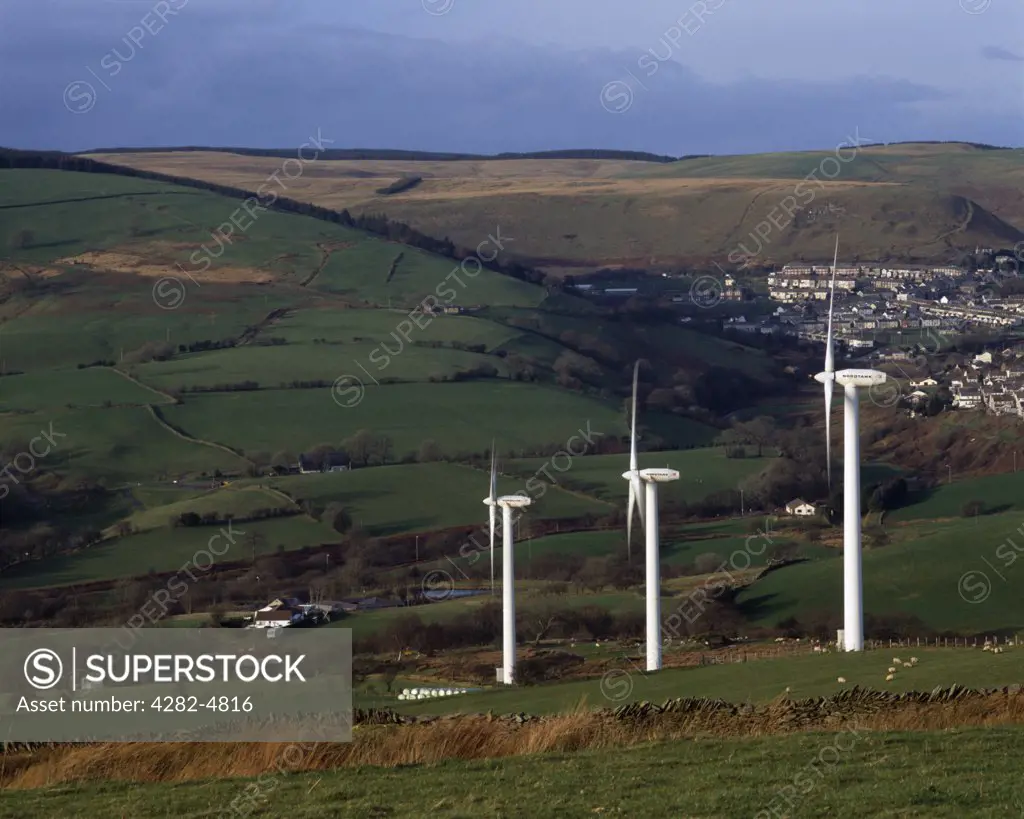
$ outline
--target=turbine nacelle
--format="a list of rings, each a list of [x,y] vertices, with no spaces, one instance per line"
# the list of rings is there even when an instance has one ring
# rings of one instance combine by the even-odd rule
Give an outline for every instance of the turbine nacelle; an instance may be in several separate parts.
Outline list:
[[[514,494],[498,497],[495,502],[498,506],[508,508],[521,508],[529,506],[532,502],[531,498],[526,495]],[[489,499],[484,501],[489,502]]]
[[[656,483],[665,482],[669,482],[679,480],[681,474],[676,470],[665,468],[647,468],[639,471],[639,475],[644,481]]]
[[[822,384],[826,385],[835,381],[836,374],[833,372],[824,371],[826,372],[821,372],[813,376],[815,380]]]
[[[848,369],[836,372],[834,376],[836,382],[844,386],[865,387],[877,386],[885,383],[887,377],[885,373],[881,371],[866,369]]]

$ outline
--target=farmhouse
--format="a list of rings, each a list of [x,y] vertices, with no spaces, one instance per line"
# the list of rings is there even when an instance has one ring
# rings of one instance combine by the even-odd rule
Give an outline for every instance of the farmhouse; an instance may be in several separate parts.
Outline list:
[[[800,499],[796,499],[786,504],[785,509],[787,514],[798,516],[813,516],[817,510],[814,505]]]
[[[269,610],[262,610],[255,612],[252,624],[253,628],[274,628],[291,626],[302,620],[305,616],[304,612],[300,609],[288,607],[282,607]]]

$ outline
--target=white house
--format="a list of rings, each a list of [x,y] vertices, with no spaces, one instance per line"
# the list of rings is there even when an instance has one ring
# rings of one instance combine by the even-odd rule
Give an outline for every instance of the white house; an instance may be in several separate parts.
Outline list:
[[[799,516],[813,516],[817,511],[815,506],[800,499],[796,499],[786,504],[785,509],[787,514]]]
[[[301,609],[285,607],[266,610],[262,610],[255,612],[252,624],[253,628],[274,628],[291,626],[303,619],[305,615]]]

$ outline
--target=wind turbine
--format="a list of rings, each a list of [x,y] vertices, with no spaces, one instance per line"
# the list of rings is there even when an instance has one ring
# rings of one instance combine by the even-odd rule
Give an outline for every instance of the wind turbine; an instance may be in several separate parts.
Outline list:
[[[828,430],[828,412],[831,402],[832,382],[844,386],[844,536],[843,559],[844,583],[844,627],[837,641],[844,651],[863,651],[863,592],[861,548],[860,467],[859,425],[859,388],[876,386],[886,382],[886,373],[868,369],[848,369],[835,372],[832,354],[831,319],[834,293],[835,265],[834,260],[825,371],[814,377],[826,387],[826,430]]]
[[[503,663],[501,681],[508,686],[515,682],[516,648],[515,615],[514,556],[512,510],[529,506],[532,500],[526,495],[515,494],[494,498],[490,496],[483,501],[492,509],[496,506],[501,507],[503,515],[502,526],[503,550]]]
[[[629,481],[630,490],[627,523],[627,540],[631,538],[632,515],[634,503],[640,513],[641,523],[645,531],[646,645],[646,671],[661,670],[660,576],[660,556],[658,500],[658,483],[679,480],[679,471],[666,468],[657,468],[638,470],[636,442],[636,406],[637,384],[639,361],[634,369],[630,465],[629,471],[623,473],[623,478]]]

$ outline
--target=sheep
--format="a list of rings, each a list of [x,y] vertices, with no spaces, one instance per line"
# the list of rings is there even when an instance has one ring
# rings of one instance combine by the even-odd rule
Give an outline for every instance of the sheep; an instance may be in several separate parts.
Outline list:
[[[916,657],[911,657],[911,660],[910,660],[912,664],[916,664],[918,662],[918,658]]]
[[[896,668],[891,666],[887,670],[890,675],[895,673],[897,669]]]
[[[841,684],[845,684],[846,683],[846,679],[841,676],[837,678],[837,682]]]
[[[900,658],[896,657],[897,658],[893,658],[893,664],[898,666],[902,664],[902,660]]]
[[[885,679],[886,682],[890,682],[894,680],[894,675],[892,674],[888,674]]]

